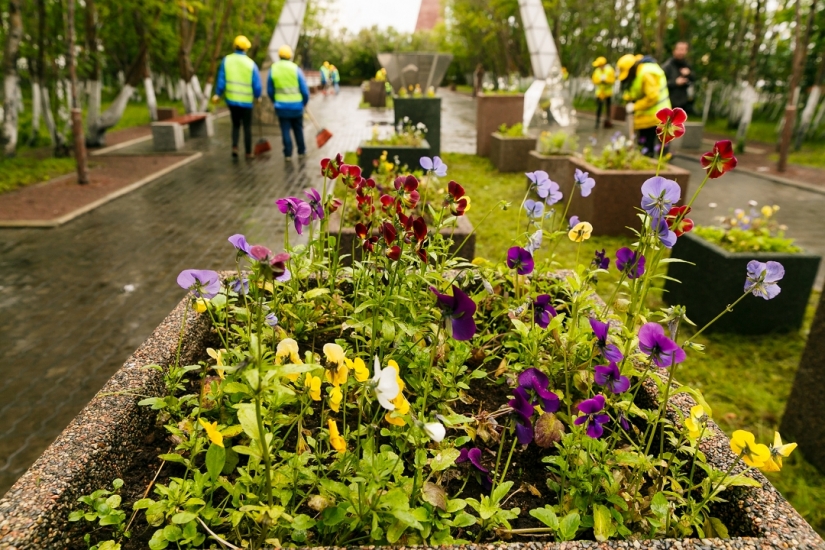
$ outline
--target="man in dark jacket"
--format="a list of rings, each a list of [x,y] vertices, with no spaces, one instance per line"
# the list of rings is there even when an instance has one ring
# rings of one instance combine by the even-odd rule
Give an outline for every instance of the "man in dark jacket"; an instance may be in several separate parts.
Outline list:
[[[678,107],[684,109],[688,114],[692,114],[693,99],[693,88],[695,76],[690,65],[687,60],[688,48],[688,43],[679,41],[674,47],[671,57],[662,67],[666,74],[669,93],[673,109]]]

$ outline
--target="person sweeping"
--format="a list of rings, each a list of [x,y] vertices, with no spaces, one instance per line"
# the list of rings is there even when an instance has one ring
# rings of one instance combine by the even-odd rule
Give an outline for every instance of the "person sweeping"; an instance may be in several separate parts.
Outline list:
[[[649,57],[639,57],[628,54],[621,57],[617,63],[619,77],[624,93],[624,98],[627,102],[626,108],[628,116],[633,116],[633,127],[637,142],[647,156],[653,157],[657,155],[658,138],[656,132],[656,128],[659,123],[656,114],[661,108],[671,108],[666,75],[660,66]]]
[[[279,60],[270,67],[267,90],[269,98],[273,101],[276,115],[279,121],[282,135],[284,156],[287,161],[292,159],[293,144],[290,132],[294,133],[299,159],[306,154],[306,149],[303,131],[303,122],[304,108],[309,100],[309,91],[304,74],[298,66],[291,61],[293,54],[291,47],[283,44],[278,50]]]
[[[252,128],[253,102],[260,97],[262,92],[262,86],[258,66],[245,54],[252,45],[246,36],[240,35],[234,39],[234,52],[224,57],[218,70],[216,91],[212,98],[212,103],[218,103],[221,95],[225,95],[225,100],[230,112],[232,127],[232,157],[237,159],[240,129],[243,125],[245,154],[247,159],[255,158],[252,152]]]
[[[594,68],[592,76],[592,81],[595,86],[595,95],[597,103],[596,118],[596,123],[595,127],[599,128],[602,109],[605,106],[605,117],[604,128],[612,128],[611,115],[611,99],[613,92],[613,87],[615,80],[615,72],[611,65],[608,65],[606,57],[600,56],[591,64]]]

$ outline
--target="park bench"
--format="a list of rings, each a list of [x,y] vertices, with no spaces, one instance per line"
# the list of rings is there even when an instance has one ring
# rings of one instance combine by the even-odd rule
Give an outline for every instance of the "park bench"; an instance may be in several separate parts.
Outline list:
[[[176,151],[182,148],[184,143],[184,126],[189,126],[189,137],[211,137],[214,133],[212,116],[207,113],[193,113],[151,123],[154,151]]]

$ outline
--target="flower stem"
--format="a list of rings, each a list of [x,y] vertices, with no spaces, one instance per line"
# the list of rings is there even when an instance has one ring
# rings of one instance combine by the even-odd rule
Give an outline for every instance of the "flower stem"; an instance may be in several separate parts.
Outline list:
[[[733,311],[733,307],[736,305],[749,294],[750,294],[751,290],[746,290],[736,301],[731,304],[727,305],[726,308],[704,326],[697,332],[692,335],[688,340],[686,340],[682,347],[685,348],[689,346],[689,344],[693,342],[693,340],[701,334],[709,327],[719,319],[725,314],[729,312]]]
[[[518,439],[514,436],[511,446],[506,463],[505,464],[504,469],[500,477],[500,481],[503,482],[505,481],[507,472],[511,463],[512,458]]]

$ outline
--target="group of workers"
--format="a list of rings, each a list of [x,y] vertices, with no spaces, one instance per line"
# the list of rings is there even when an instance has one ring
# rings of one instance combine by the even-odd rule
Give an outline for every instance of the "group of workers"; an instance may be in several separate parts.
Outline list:
[[[620,81],[621,96],[626,105],[626,113],[633,118],[633,127],[637,141],[651,157],[656,153],[651,145],[657,141],[656,128],[659,122],[655,114],[663,108],[683,108],[689,115],[692,111],[694,75],[687,60],[688,44],[680,41],[673,49],[673,55],[662,67],[651,56],[627,54],[619,58],[616,63],[617,73],[604,57],[597,58],[592,64],[593,68],[592,81],[595,86],[595,96],[597,101],[596,128],[600,126],[602,108],[605,108],[604,128],[612,127],[610,110],[616,79]]]
[[[234,39],[234,52],[223,59],[218,71],[215,94],[212,98],[213,103],[217,103],[221,95],[225,95],[225,100],[229,109],[232,123],[232,156],[237,159],[240,130],[243,126],[246,159],[252,159],[252,122],[254,102],[261,101],[262,85],[259,69],[253,60],[246,55],[252,43],[242,34]],[[309,89],[303,72],[292,60],[293,55],[292,48],[284,44],[278,51],[279,60],[270,67],[267,79],[267,95],[272,102],[281,128],[284,155],[287,160],[292,160],[293,144],[291,134],[294,134],[299,159],[306,154],[303,127],[304,108],[309,100]]]
[[[336,65],[332,65],[327,61],[324,62],[320,69],[321,85],[321,90],[322,94],[327,95],[331,87],[335,95],[339,94],[340,86],[340,75]]]

